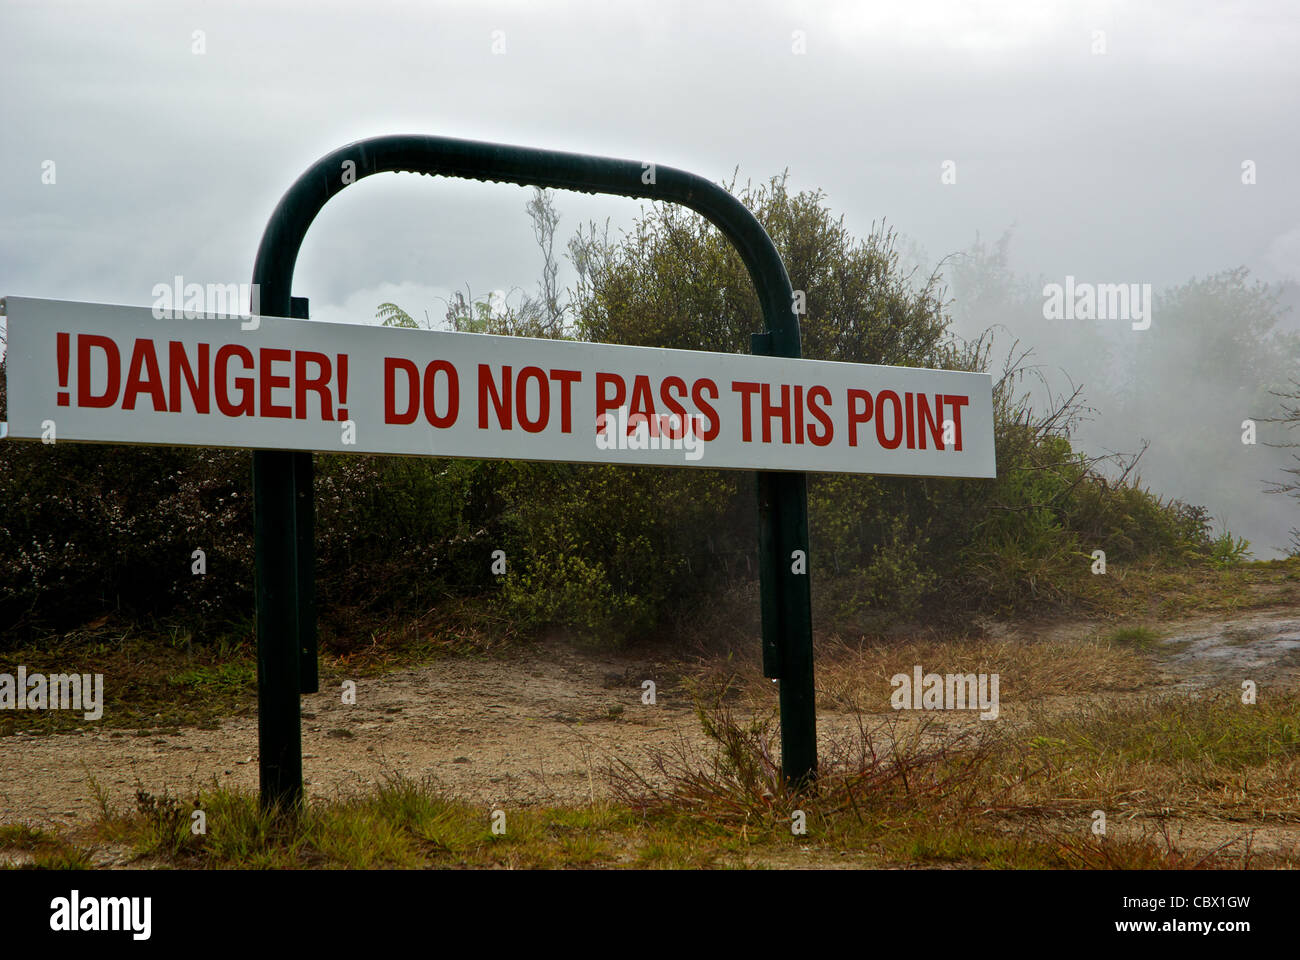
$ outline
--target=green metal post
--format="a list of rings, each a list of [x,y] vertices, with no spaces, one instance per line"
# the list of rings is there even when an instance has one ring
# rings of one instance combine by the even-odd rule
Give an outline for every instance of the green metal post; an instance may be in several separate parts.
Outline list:
[[[315,529],[314,470],[313,454],[309,452],[294,453],[296,557],[298,610],[297,628],[300,659],[300,694],[315,693],[319,691],[318,668],[318,647],[314,583],[315,565],[314,535]],[[309,304],[307,298],[291,297],[291,311],[294,319],[309,319]]]
[[[300,695],[303,656],[299,632],[299,583],[302,573],[299,566],[297,521],[299,502],[295,467],[300,453],[270,450],[253,452],[256,619],[258,660],[260,801],[263,810],[295,811],[302,801],[302,777]],[[288,276],[261,275],[255,265],[254,276],[263,316],[291,316],[293,311]]]
[[[816,776],[816,755],[815,710],[809,576],[807,572],[808,535],[805,474],[764,472],[758,474],[758,490],[760,533],[760,593],[773,595],[773,600],[763,605],[763,642],[777,646],[779,697],[782,738],[782,773],[796,786],[804,786]],[[802,563],[796,563],[796,551],[803,553]],[[795,572],[798,565],[804,572]]]
[[[297,509],[294,470],[295,452],[260,450],[253,453],[254,518],[259,707],[259,763],[262,808],[295,809],[302,798],[301,734],[299,698],[300,654],[298,639],[298,576],[295,514]]]
[[[264,316],[291,316],[290,286],[298,252],[308,227],[328,200],[354,182],[376,173],[401,171],[633,197],[685,205],[712,221],[738,250],[756,288],[768,332],[756,338],[755,353],[792,358],[800,357],[800,337],[790,281],[773,243],[751,212],[716,183],[674,168],[647,163],[432,136],[394,135],[353,142],[319,159],[291,186],[272,214],[260,243],[253,274]],[[262,797],[264,804],[297,801],[302,796],[298,694],[308,625],[314,634],[314,620],[300,596],[299,575],[310,577],[310,559],[300,565],[298,524],[308,520],[295,506],[295,462],[291,453],[254,453],[256,538],[258,553],[259,713],[262,756]],[[799,785],[816,776],[816,748],[809,574],[794,571],[794,550],[808,551],[805,479],[803,473],[758,473],[764,669],[780,681],[783,774]]]
[[[759,519],[759,574],[764,676],[778,680],[782,739],[782,772],[796,787],[808,784],[816,775],[816,726],[812,639],[806,484],[804,473],[760,472],[756,475]],[[775,337],[769,332],[751,337],[751,351],[756,355],[773,355]],[[803,553],[802,573],[797,572],[796,551]]]

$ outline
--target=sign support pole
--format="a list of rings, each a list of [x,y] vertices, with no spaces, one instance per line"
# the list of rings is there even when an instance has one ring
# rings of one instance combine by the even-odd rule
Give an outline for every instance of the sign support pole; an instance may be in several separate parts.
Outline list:
[[[297,807],[302,797],[301,725],[300,716],[300,656],[298,640],[298,561],[296,528],[295,453],[275,450],[253,451],[254,530],[259,707],[259,763],[262,808],[287,811]]]
[[[314,460],[311,452],[294,453],[296,562],[297,574],[298,638],[300,661],[300,694],[318,693],[318,650],[315,602],[315,542]],[[307,298],[292,297],[291,310],[294,319],[309,319],[309,307]]]
[[[794,572],[796,551],[803,551],[803,568],[806,572],[808,535],[805,474],[758,472],[757,479],[759,511],[759,561],[763,643],[765,652],[774,647],[775,675],[765,657],[765,675],[778,679],[781,726],[783,775],[795,785],[806,785],[816,774],[815,705],[809,576]]]
[[[633,197],[686,205],[715,224],[738,250],[756,288],[767,331],[755,338],[754,353],[799,359],[800,337],[789,277],[771,239],[748,209],[720,186],[694,174],[655,164],[432,136],[396,135],[357,141],[321,158],[293,184],[272,213],[259,247],[252,278],[259,292],[262,316],[294,317],[290,284],[299,249],[311,222],[329,199],[355,181],[380,172],[410,172]],[[314,609],[302,586],[311,582],[308,522],[295,491],[310,490],[310,477],[298,479],[296,454],[278,451],[258,451],[253,453],[261,795],[263,808],[296,807],[302,800],[300,692],[313,687],[307,659],[314,661]],[[758,474],[760,573],[764,674],[780,681],[783,777],[798,788],[816,775],[816,740],[805,474],[763,471]]]

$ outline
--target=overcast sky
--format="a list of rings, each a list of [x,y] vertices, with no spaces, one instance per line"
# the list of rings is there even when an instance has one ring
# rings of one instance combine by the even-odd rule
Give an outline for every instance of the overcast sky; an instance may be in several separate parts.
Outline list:
[[[246,283],[267,217],[287,186],[318,157],[352,140],[387,133],[428,133],[592,153],[673,165],[713,178],[763,179],[788,167],[794,188],[820,188],[856,234],[885,219],[935,260],[1014,226],[1013,266],[1027,276],[1170,285],[1241,264],[1268,281],[1300,276],[1300,67],[1300,14],[1293,3],[828,2],[350,3],[0,2],[0,293],[148,305],[159,282]],[[534,289],[540,269],[520,187],[387,175],[362,181],[333,200],[311,228],[298,263],[293,292],[310,297],[313,318],[368,322],[385,299],[437,319],[449,290]],[[560,241],[587,218],[629,224],[637,201],[560,194]],[[1241,183],[1245,161],[1253,162],[1257,183]],[[956,183],[941,182],[944,162],[954,163]]]
[[[313,159],[351,140],[386,133],[417,131],[670,163],[710,177],[766,177],[788,167],[795,187],[821,187],[858,234],[883,217],[936,258],[1014,225],[1017,267],[1032,275],[1168,284],[1244,262],[1265,280],[1296,273],[1300,257],[1300,123],[1300,16],[1289,2],[1215,3],[704,3],[202,3],[2,2],[0,197],[0,293],[149,304],[151,287],[178,274],[196,282],[247,282],[258,239],[276,199]],[[408,309],[424,308],[421,289],[534,287],[539,268],[518,187],[389,175],[364,181],[331,202],[308,235],[294,284],[320,318],[369,320],[377,303],[405,285]],[[637,201],[561,195],[562,235],[590,216],[629,222]],[[1258,184],[1242,187],[1242,161],[1255,161]],[[945,160],[955,162],[956,184],[940,182]],[[46,160],[55,161],[55,184],[41,183]],[[493,53],[493,31],[502,31],[505,53]]]

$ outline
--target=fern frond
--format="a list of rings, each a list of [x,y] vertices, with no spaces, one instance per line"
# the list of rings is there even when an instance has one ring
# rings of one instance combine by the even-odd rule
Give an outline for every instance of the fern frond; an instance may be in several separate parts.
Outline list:
[[[383,326],[393,327],[418,328],[418,324],[410,315],[395,304],[390,302],[386,302],[378,306],[375,319],[381,320]]]

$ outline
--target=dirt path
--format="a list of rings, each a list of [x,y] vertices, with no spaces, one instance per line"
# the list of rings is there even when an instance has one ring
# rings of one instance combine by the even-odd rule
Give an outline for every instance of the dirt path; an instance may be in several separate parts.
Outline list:
[[[585,802],[608,793],[607,769],[616,757],[643,769],[645,751],[684,742],[705,747],[688,695],[668,665],[632,656],[590,653],[556,643],[514,651],[508,658],[445,660],[357,682],[357,704],[342,704],[337,684],[303,699],[304,774],[310,796],[333,796],[364,788],[392,774],[431,779],[455,795],[490,806]],[[67,827],[86,823],[97,812],[89,778],[94,778],[114,804],[130,804],[138,785],[153,793],[187,794],[212,783],[254,790],[258,783],[256,719],[231,718],[214,730],[184,728],[169,735],[141,736],[129,731],[108,730],[34,737],[19,735],[0,739],[0,821]],[[1261,686],[1300,683],[1300,611],[1289,609],[1227,619],[1204,619],[1164,625],[1171,637],[1155,653],[1172,687],[1256,677]],[[829,738],[845,732],[853,722],[846,714],[820,713],[819,734]],[[656,681],[656,705],[642,704],[642,682]],[[1091,624],[1063,624],[1062,637],[1095,629]]]
[[[356,705],[343,704],[338,683],[302,699],[304,775],[310,795],[332,796],[374,783],[391,774],[431,778],[457,796],[493,804],[585,801],[600,790],[610,755],[638,759],[640,749],[698,733],[688,696],[657,664],[641,660],[583,655],[558,644],[523,650],[508,659],[456,659],[356,681]],[[67,824],[85,820],[96,808],[89,780],[92,776],[115,804],[129,801],[138,783],[151,792],[184,792],[213,784],[254,790],[258,783],[256,718],[231,718],[214,730],[184,728],[172,735],[141,737],[127,730],[0,739],[0,822]],[[642,705],[642,680],[656,680],[656,705]]]

